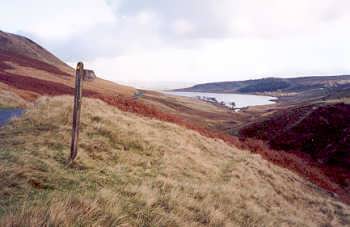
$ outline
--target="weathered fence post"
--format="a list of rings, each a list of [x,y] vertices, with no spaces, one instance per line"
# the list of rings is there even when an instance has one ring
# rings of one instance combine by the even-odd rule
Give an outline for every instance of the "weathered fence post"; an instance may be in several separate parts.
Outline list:
[[[84,70],[84,66],[82,62],[79,62],[77,65],[76,71],[75,92],[74,102],[73,119],[72,133],[71,148],[69,163],[73,162],[77,156],[78,152],[78,140],[79,134],[80,114],[81,105],[82,93],[82,80],[84,79],[84,75],[85,71]]]

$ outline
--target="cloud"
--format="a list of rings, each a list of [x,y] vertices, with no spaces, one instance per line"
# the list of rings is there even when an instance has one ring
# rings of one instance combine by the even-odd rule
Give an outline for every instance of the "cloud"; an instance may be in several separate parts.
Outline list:
[[[294,33],[307,32],[316,28],[322,23],[328,20],[335,19],[349,12],[350,4],[349,0],[268,0],[264,1],[258,0],[179,0],[175,1],[171,0],[145,0],[141,2],[137,0],[130,0],[126,1],[119,1],[114,8],[114,13],[131,16],[142,10],[147,9],[154,11],[155,13],[162,22],[160,25],[164,31],[169,31],[168,27],[175,23],[184,22],[196,28],[195,33],[188,34],[190,38],[231,38],[245,36],[263,37],[267,36],[271,37],[287,35]],[[176,36],[176,33],[168,32],[160,35],[166,36],[167,35]],[[185,38],[182,33],[179,38]]]
[[[65,60],[71,62],[83,60],[95,67],[97,72],[110,79],[128,81],[134,80],[191,81],[232,80],[260,77],[262,75],[275,75],[328,74],[347,73],[350,69],[350,51],[347,42],[350,38],[348,26],[350,19],[350,1],[346,0],[220,0],[142,0],[71,0],[52,1],[36,0],[22,1],[14,0],[2,4],[0,16],[3,29],[28,35]]]
[[[102,23],[109,23],[115,21],[115,17],[109,6],[104,1],[96,0],[78,0],[70,1],[66,0],[58,1],[33,0],[27,1],[14,0],[9,3],[2,3],[2,7],[0,17],[2,22],[8,30],[13,30],[17,29],[21,31],[33,34],[43,39],[54,40],[63,40],[74,34],[80,33],[92,27]]]
[[[191,23],[184,19],[177,19],[173,24],[174,33],[177,35],[184,35],[192,33],[196,30],[195,29],[193,25]]]
[[[196,49],[180,48],[163,48],[152,51],[138,52],[131,54],[110,58],[100,58],[89,63],[93,68],[100,69],[96,72],[102,75],[107,75],[108,79],[126,83],[137,81],[184,81],[197,82],[220,81],[254,79],[265,76],[283,76],[287,77],[311,75],[323,75],[346,74],[350,69],[348,62],[350,59],[350,46],[346,45],[347,39],[343,37],[339,37],[335,38],[330,36],[321,41],[315,41],[313,36],[307,37],[303,36],[296,38],[294,37],[282,40],[240,39],[227,39],[218,41],[210,39],[204,41],[200,48]]]

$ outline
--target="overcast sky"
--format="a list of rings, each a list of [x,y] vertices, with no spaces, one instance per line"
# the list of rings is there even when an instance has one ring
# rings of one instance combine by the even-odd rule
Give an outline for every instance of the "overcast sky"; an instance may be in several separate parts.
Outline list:
[[[13,0],[1,2],[0,14],[1,30],[25,35],[35,40],[67,62],[73,64],[82,59],[88,67],[94,69],[98,75],[111,80],[122,82],[147,81],[151,82],[197,82],[243,80],[267,76],[289,76],[343,74],[350,74],[350,0],[104,0],[61,0],[57,1],[37,0]]]

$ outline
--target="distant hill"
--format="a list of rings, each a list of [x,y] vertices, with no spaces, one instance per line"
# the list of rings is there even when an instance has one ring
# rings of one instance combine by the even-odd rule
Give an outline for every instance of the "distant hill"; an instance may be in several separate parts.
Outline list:
[[[0,32],[0,52],[7,52],[7,53],[34,59],[48,64],[53,65],[63,70],[63,71],[72,72],[73,69],[65,63],[45,49],[41,46],[26,37],[1,31]]]
[[[266,93],[281,92],[285,93],[296,92],[301,92],[323,88],[330,88],[340,86],[346,84],[350,84],[350,75],[341,75],[337,76],[315,76],[309,77],[287,78],[272,78],[274,77],[252,80],[240,81],[224,82],[220,82],[200,84],[187,88],[179,89],[175,90],[177,91],[202,92],[225,93]]]

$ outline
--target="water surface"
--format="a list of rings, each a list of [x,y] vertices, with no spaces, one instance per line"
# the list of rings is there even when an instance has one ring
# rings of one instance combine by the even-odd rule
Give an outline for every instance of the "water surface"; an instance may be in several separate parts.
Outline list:
[[[168,92],[167,90],[166,94],[189,97],[197,98],[198,97],[207,97],[214,98],[219,102],[224,102],[226,106],[227,106],[231,107],[230,103],[234,102],[236,108],[245,108],[243,107],[262,105],[274,104],[275,97],[266,96],[254,95],[238,94],[216,93],[194,92]]]
[[[0,126],[2,126],[7,123],[10,119],[14,117],[18,117],[22,115],[24,112],[24,110],[19,108],[5,108],[1,109],[0,107]]]

